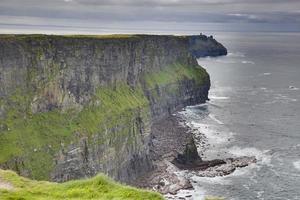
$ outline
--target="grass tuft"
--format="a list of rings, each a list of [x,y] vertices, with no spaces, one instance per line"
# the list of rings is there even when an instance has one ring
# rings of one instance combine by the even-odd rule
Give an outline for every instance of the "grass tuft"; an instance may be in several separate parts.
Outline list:
[[[104,175],[98,175],[90,179],[71,181],[64,183],[54,183],[43,181],[35,181],[25,178],[19,176],[15,173],[11,171],[0,170],[0,184],[1,180],[11,184],[14,187],[10,190],[0,189],[0,200],[47,200],[119,200],[162,200],[163,198],[160,194],[127,186],[119,184],[110,179]]]

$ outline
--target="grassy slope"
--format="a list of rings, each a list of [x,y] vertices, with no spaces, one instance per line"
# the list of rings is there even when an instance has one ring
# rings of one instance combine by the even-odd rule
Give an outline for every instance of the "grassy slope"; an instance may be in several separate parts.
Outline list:
[[[157,193],[122,185],[115,182],[104,175],[99,175],[90,179],[71,181],[64,183],[53,183],[45,181],[35,181],[18,176],[15,172],[2,170],[0,168],[0,185],[1,187],[1,182],[11,185],[9,189],[0,189],[0,200],[163,200],[163,197]],[[206,197],[205,200],[224,200],[223,198],[213,197]]]
[[[208,77],[206,71],[201,67],[192,66],[188,66],[178,63],[174,64],[166,67],[158,73],[149,73],[145,75],[145,79],[147,86],[148,89],[152,89],[156,87],[156,85],[162,86],[177,82],[184,79],[191,79],[195,80],[197,85],[201,85],[202,84],[208,80]]]
[[[11,191],[0,189],[0,200],[61,200],[66,200],[64,199],[73,200],[131,200],[161,200],[163,199],[159,194],[122,185],[116,183],[102,174],[90,179],[73,181],[60,184],[42,181],[33,181],[19,176],[15,173],[11,171],[0,170],[0,180],[10,183],[13,187]]]

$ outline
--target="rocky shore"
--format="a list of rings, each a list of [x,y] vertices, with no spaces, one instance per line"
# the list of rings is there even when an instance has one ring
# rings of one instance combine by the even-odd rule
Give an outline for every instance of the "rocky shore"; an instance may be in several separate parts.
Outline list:
[[[151,156],[154,161],[155,169],[147,174],[139,178],[135,182],[136,186],[153,190],[165,194],[176,195],[179,190],[194,189],[188,178],[183,175],[184,170],[194,171],[192,172],[198,175],[196,176],[207,177],[224,176],[233,173],[238,168],[245,167],[252,163],[256,163],[256,158],[243,156],[243,157],[228,158],[209,160],[202,160],[198,153],[193,134],[189,127],[185,126],[184,120],[178,116],[172,115],[165,119],[153,124],[153,142],[151,150]],[[205,146],[205,142],[201,142],[200,146]],[[200,143],[199,138],[197,138],[197,143]]]

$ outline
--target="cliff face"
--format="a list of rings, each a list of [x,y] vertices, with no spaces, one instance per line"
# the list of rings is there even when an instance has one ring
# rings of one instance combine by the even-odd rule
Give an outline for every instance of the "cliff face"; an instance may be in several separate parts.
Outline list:
[[[22,175],[38,179],[60,181],[95,175],[99,172],[103,172],[120,181],[128,182],[152,168],[149,150],[152,144],[151,133],[152,122],[160,120],[174,111],[187,105],[203,102],[207,99],[208,90],[210,86],[209,77],[205,70],[198,65],[192,54],[191,45],[194,37],[157,36],[142,35],[89,36],[1,35],[0,41],[0,167],[6,169],[13,169]]]
[[[211,36],[207,37],[206,35],[192,35],[194,36],[189,36],[189,50],[193,56],[198,57],[196,58],[209,56],[213,57],[218,56],[227,55],[227,50],[222,44],[218,42]]]

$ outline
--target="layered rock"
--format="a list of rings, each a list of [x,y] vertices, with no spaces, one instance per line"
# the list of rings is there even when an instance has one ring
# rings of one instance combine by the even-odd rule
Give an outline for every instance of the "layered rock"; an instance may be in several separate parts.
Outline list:
[[[210,85],[209,77],[205,70],[198,65],[195,59],[191,54],[191,37],[137,35],[87,36],[1,35],[0,43],[0,168],[12,169],[23,175],[38,179],[50,179],[58,182],[90,176],[103,172],[120,181],[129,182],[147,171],[153,169],[150,151],[153,140],[151,131],[153,122],[159,121],[176,110],[185,106],[206,101]]]

